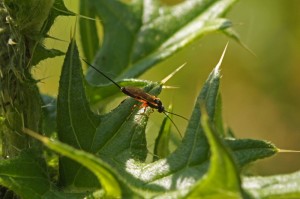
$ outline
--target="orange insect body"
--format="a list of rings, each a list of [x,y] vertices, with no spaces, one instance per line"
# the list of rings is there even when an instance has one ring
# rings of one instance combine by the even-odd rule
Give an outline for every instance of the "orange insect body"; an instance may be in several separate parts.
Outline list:
[[[121,91],[125,94],[133,98],[138,101],[143,103],[142,107],[148,107],[148,106],[152,108],[157,109],[159,113],[164,112],[165,110],[163,105],[160,99],[143,91],[142,89],[136,87],[132,87],[128,86],[129,87],[121,87]]]

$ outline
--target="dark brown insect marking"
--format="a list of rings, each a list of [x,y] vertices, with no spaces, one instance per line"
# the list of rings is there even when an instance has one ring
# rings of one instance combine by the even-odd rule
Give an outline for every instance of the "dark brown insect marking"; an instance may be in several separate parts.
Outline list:
[[[142,106],[143,107],[148,107],[148,106],[152,108],[157,109],[160,113],[165,111],[164,107],[160,99],[154,96],[147,93],[141,89],[136,87],[122,87],[121,90],[123,93],[133,98],[138,101],[143,103]]]

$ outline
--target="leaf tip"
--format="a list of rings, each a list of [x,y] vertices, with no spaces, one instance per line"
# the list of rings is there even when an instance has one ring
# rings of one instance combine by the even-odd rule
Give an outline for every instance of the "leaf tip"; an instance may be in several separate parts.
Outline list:
[[[300,151],[296,150],[280,149],[277,148],[277,152],[286,153],[300,153]]]
[[[216,75],[219,71],[220,69],[220,67],[221,65],[226,52],[229,42],[227,42],[227,43],[219,60],[219,61],[216,66],[214,71]]]

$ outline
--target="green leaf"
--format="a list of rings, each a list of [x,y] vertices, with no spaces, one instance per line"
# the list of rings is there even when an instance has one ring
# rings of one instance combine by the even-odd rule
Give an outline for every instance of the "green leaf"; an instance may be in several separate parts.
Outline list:
[[[95,137],[95,132],[100,120],[100,118],[91,111],[85,95],[85,91],[83,86],[82,69],[77,48],[74,40],[72,40],[70,44],[67,52],[62,70],[59,87],[59,92],[57,100],[57,126],[58,138],[63,142],[82,150],[91,151],[91,147]],[[60,160],[60,183],[65,186],[72,185],[78,186],[97,187],[98,186],[96,179],[89,179],[89,181],[81,181],[85,176],[92,177],[90,173],[83,169],[81,165],[80,165],[63,157]],[[75,178],[78,176],[84,176],[81,178]],[[84,182],[84,185],[80,184]]]
[[[63,0],[55,0],[48,16],[46,21],[44,22],[43,27],[41,32],[44,37],[45,37],[47,32],[49,31],[53,24],[55,20],[58,16],[75,16],[75,14],[66,8],[66,7]]]
[[[217,99],[215,114],[214,121],[215,125],[220,136],[224,137],[228,137],[227,136],[224,129],[224,124],[222,114],[222,98],[220,93]]]
[[[85,93],[83,82],[81,63],[79,57],[78,49],[74,40],[72,40],[69,46],[64,62],[62,69],[59,86],[59,92],[57,100],[57,121],[58,135],[60,140],[71,145],[76,146],[74,147],[88,151],[92,150],[91,149],[91,144],[93,141],[95,131],[100,120],[99,116],[96,115],[90,110],[88,102],[86,98]]]
[[[1,160],[0,163],[0,185],[4,186],[13,191],[20,196],[25,199],[55,198],[61,199],[66,198],[66,194],[57,191],[54,185],[50,182],[45,163],[42,159],[36,159],[37,153],[32,150],[22,151],[21,155],[11,159]]]
[[[65,7],[63,0],[59,0],[51,1],[53,0],[48,0],[42,3],[32,0],[32,4],[28,4],[28,2],[24,0],[30,7],[30,9],[25,9],[26,15],[26,19],[29,19],[32,24],[34,24],[34,21],[39,21],[39,28],[38,30],[26,24],[26,29],[28,29],[30,33],[26,36],[33,40],[32,44],[31,54],[32,58],[31,59],[31,65],[37,65],[39,62],[48,58],[52,58],[58,56],[64,55],[64,53],[59,50],[55,49],[48,49],[44,47],[43,40],[47,37],[47,33],[52,26],[55,20],[59,16],[69,16],[74,14]],[[38,16],[35,14],[32,16],[28,17],[28,13],[40,13],[45,16]]]
[[[279,151],[272,143],[258,140],[229,138],[231,131],[225,132],[223,124],[221,99],[219,91],[220,81],[220,61],[211,73],[199,94],[184,137],[178,148],[172,154],[168,150],[168,135],[171,125],[170,120],[164,120],[154,151],[160,158],[150,163],[146,161],[148,151],[145,130],[151,112],[150,108],[141,108],[136,100],[130,98],[126,99],[117,107],[107,114],[99,115],[90,110],[90,105],[102,100],[102,105],[108,103],[105,99],[121,91],[98,74],[93,74],[90,69],[87,79],[94,84],[102,83],[101,86],[91,87],[84,81],[80,58],[75,41],[73,39],[67,51],[61,75],[57,105],[57,125],[58,137],[62,142],[54,141],[27,130],[30,135],[41,141],[48,147],[61,155],[59,163],[59,188],[70,193],[64,193],[52,184],[44,161],[37,159],[37,155],[26,151],[19,157],[13,159],[0,161],[0,184],[12,190],[24,198],[102,198],[106,197],[117,198],[267,198],[299,198],[299,173],[289,175],[265,177],[243,177],[241,182],[239,173],[243,167],[252,162],[275,154]],[[174,6],[163,5],[158,1],[139,0],[127,1],[114,1],[104,0],[96,3],[92,1],[81,2],[81,11],[85,14],[92,8],[91,14],[99,16],[104,26],[105,36],[102,48],[97,51],[99,41],[96,34],[84,41],[84,54],[91,61],[96,53],[95,64],[115,80],[122,86],[141,86],[145,92],[158,96],[162,88],[160,83],[125,78],[136,77],[205,34],[219,30],[240,42],[238,37],[231,28],[231,21],[223,18],[225,13],[236,0],[202,0],[186,1]],[[44,23],[44,31],[48,30],[57,15],[73,15],[65,7],[62,0],[56,0],[48,21]],[[96,29],[95,22],[81,26],[82,36],[89,37]],[[43,51],[32,61],[34,63],[49,56],[49,52]],[[54,110],[48,110],[46,117],[50,122]],[[90,94],[91,98],[87,100],[86,91]],[[47,127],[50,132],[54,130]]]
[[[120,186],[127,186],[121,182],[116,173],[109,165],[92,155],[88,153],[81,150],[78,150],[74,148],[62,143],[58,141],[53,141],[29,130],[25,132],[34,137],[42,142],[49,148],[56,152],[60,153],[60,154],[72,159],[73,160],[78,162],[82,165],[91,170],[97,177],[102,186],[105,191],[106,196],[111,197],[118,198],[122,195]]]
[[[31,63],[33,65],[37,65],[39,62],[48,58],[52,58],[58,56],[64,55],[64,53],[62,51],[54,49],[47,49],[43,46],[41,44],[37,44],[35,49],[34,50],[34,54],[32,58]]]
[[[184,191],[175,191],[178,190],[186,190],[191,187],[191,185],[203,177],[208,168],[208,160],[209,146],[201,125],[200,122],[201,114],[200,107],[200,103],[205,102],[208,112],[211,113],[211,117],[213,117],[215,104],[218,93],[219,82],[220,76],[217,67],[210,75],[198,97],[184,137],[180,146],[171,154],[166,158],[144,166],[138,169],[141,170],[138,172],[136,166],[131,166],[134,168],[126,169],[135,173],[132,174],[138,173],[146,185],[148,189],[155,185],[159,185],[160,187],[155,189],[162,191],[167,190],[171,191],[178,197],[185,194]]]
[[[1,184],[8,188],[12,190],[16,193],[26,198],[37,198],[45,193],[50,188],[50,184],[47,176],[45,172],[45,165],[39,165],[37,161],[33,157],[32,159],[32,154],[23,152],[19,157],[13,159],[3,160],[0,163],[0,178]],[[31,189],[35,186],[35,190]]]
[[[139,107],[132,109],[137,102],[132,99],[126,100],[117,108],[108,114],[101,116],[94,114],[90,109],[85,95],[85,91],[83,81],[81,65],[75,41],[72,41],[68,49],[62,70],[59,89],[57,113],[58,136],[61,141],[74,147],[80,149],[99,155],[112,164],[116,164],[115,160],[119,159],[123,161],[129,158],[134,157],[141,160],[145,159],[147,155],[145,132],[145,128],[148,117],[146,116],[150,110],[137,114]],[[78,187],[97,187],[99,186],[90,174],[78,164],[65,158],[61,158],[60,165],[60,180],[63,185],[67,186],[74,185]],[[144,89],[150,93],[156,94],[160,92],[161,88],[157,83],[151,83]],[[110,159],[114,156],[114,160]]]
[[[143,1],[137,0],[126,3],[123,1],[112,1],[106,0],[95,3],[90,0],[88,5],[92,5],[100,19],[104,27],[104,39],[103,44],[96,56],[94,62],[95,66],[101,66],[101,70],[118,77],[115,79],[120,79],[136,77],[181,49],[185,47],[196,39],[201,37],[205,34],[219,30],[223,30],[231,26],[229,20],[221,18],[237,0],[206,0],[184,1],[174,6],[168,6],[161,4],[159,0],[151,1]],[[107,83],[107,79],[101,78],[92,70],[88,70],[87,80],[94,84]],[[92,39],[93,33],[88,33]]]
[[[191,192],[189,193],[187,198],[226,198],[231,199],[238,198],[242,198],[241,195],[240,179],[239,174],[232,155],[230,151],[219,136],[214,130],[209,120],[207,115],[202,113],[201,119],[201,123],[209,142],[212,155],[210,159],[210,167],[206,175],[202,179],[197,182]]]
[[[250,177],[244,177],[243,180],[243,188],[246,189],[247,193],[250,194],[251,198],[262,198],[283,199],[281,198],[287,199],[291,199],[300,198],[300,172],[294,172],[296,173],[282,175],[278,175],[265,177],[256,176]]]
[[[242,167],[250,163],[262,158],[269,157],[276,154],[279,150],[271,143],[266,141],[261,140],[247,139],[234,139],[230,138],[232,139],[225,139],[225,141],[230,148],[234,151],[235,158],[237,163],[239,167]]]
[[[169,145],[172,123],[168,117],[165,117],[163,121],[159,132],[157,137],[155,141],[154,154],[153,161],[163,158],[166,158],[170,153]],[[169,106],[169,110],[171,111],[172,110]],[[170,116],[171,118],[173,117],[171,116]]]
[[[132,160],[128,167],[125,169],[133,175],[140,178],[145,184],[143,187],[156,191],[156,194],[162,197],[165,196],[177,198],[185,195],[189,188],[206,174],[208,169],[209,153],[209,147],[200,120],[201,116],[200,103],[204,103],[211,118],[214,117],[214,109],[217,100],[220,76],[219,67],[216,67],[210,75],[203,88],[196,102],[195,108],[190,119],[186,133],[181,145],[179,146],[177,150],[165,159],[161,159],[151,164],[141,165]],[[237,171],[230,155],[226,155],[226,160],[231,168],[231,175],[235,177],[230,185],[234,193],[237,191],[239,196],[240,189],[238,184],[239,180],[237,176]],[[244,151],[239,149],[233,152],[235,155],[235,152],[245,155],[247,158],[248,162],[259,157],[254,152],[256,151],[255,144],[253,144],[252,153],[246,150]],[[223,155],[223,145],[220,146],[215,144],[221,152],[217,153],[218,157]],[[210,163],[216,165],[212,166],[215,170],[223,159]],[[226,187],[226,178],[220,181],[225,184],[219,185]],[[214,182],[211,182],[209,186],[214,186]],[[270,155],[265,154],[264,158]]]
[[[79,21],[80,25],[81,41],[83,52],[87,61],[91,62],[95,56],[97,51],[99,48],[99,41],[96,24],[96,21],[94,21],[88,20],[84,18],[80,18]],[[95,18],[96,15],[94,7],[94,1],[90,1],[86,0],[88,1],[80,1],[80,14],[84,16],[88,16],[91,18]]]
[[[98,188],[100,182],[105,191],[95,192],[97,194],[125,196],[161,197],[170,196],[176,198],[185,196],[191,191],[198,189],[192,185],[208,178],[214,179],[217,174],[216,169],[221,162],[225,161],[229,169],[228,177],[223,173],[219,176],[220,180],[218,187],[225,189],[227,185],[223,184],[227,179],[231,177],[230,189],[225,195],[229,193],[239,193],[237,169],[252,161],[272,155],[276,152],[273,145],[261,141],[249,140],[226,140],[226,143],[233,149],[233,155],[238,164],[235,166],[231,157],[220,140],[214,135],[210,135],[212,130],[207,127],[203,129],[200,122],[202,117],[200,104],[204,104],[210,118],[215,117],[220,80],[219,63],[209,76],[197,100],[184,137],[180,146],[168,156],[151,163],[145,162],[148,151],[145,135],[145,129],[150,112],[150,108],[145,110],[133,106],[138,103],[133,99],[126,99],[116,108],[107,114],[99,116],[91,112],[86,98],[81,66],[75,40],[70,43],[62,71],[58,101],[58,133],[60,140],[73,147],[36,136],[52,149],[64,156],[73,160],[62,158],[60,162],[61,176],[60,183],[66,188],[84,188],[83,190],[94,190]],[[157,83],[150,83],[143,89],[147,92],[157,95],[161,89],[161,85]],[[216,180],[207,180],[207,186],[214,186]],[[213,159],[210,163],[210,145],[212,149]],[[88,168],[93,174],[87,172],[83,167]],[[214,118],[208,122],[213,125]],[[84,150],[95,155],[87,154]],[[117,187],[116,191],[111,187]],[[211,144],[208,143],[206,136]]]

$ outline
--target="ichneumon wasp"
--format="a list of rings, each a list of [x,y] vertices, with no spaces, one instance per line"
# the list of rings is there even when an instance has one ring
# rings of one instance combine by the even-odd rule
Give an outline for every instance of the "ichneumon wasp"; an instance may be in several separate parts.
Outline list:
[[[171,114],[179,117],[188,121],[188,119],[187,118],[172,112],[166,111],[161,100],[155,96],[150,94],[146,92],[140,88],[136,87],[128,86],[123,87],[121,86],[103,72],[96,68],[96,67],[89,63],[84,59],[82,59],[86,64],[102,75],[110,81],[116,86],[120,89],[120,91],[138,101],[142,103],[141,107],[150,107],[157,110],[160,113],[164,113],[167,118],[172,122],[179,134],[182,139],[182,136],[178,128],[174,122],[167,114]],[[182,66],[178,68],[175,72],[176,72],[181,68],[184,66],[182,64]]]

